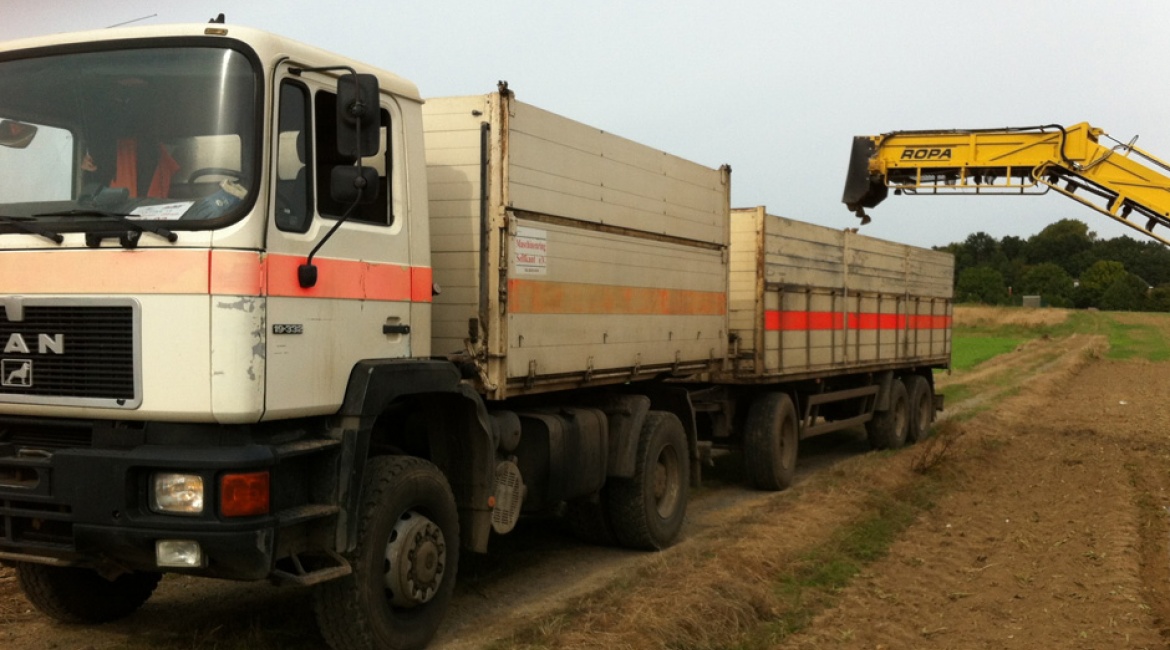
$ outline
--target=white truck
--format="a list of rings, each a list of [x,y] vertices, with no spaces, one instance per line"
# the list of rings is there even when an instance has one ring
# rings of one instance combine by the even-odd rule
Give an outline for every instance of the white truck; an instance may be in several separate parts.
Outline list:
[[[414,85],[390,73],[261,31],[221,24],[120,28],[0,44],[0,539],[0,553],[35,606],[63,622],[101,622],[127,615],[147,600],[164,572],[314,586],[322,635],[335,648],[416,648],[430,640],[452,595],[460,551],[486,552],[490,535],[509,533],[522,513],[559,511],[588,539],[648,550],[676,541],[705,451],[744,447],[748,482],[766,490],[790,484],[800,437],[863,424],[877,447],[897,447],[924,434],[941,399],[933,393],[932,370],[950,363],[951,257],[729,206],[730,168],[706,168],[519,102],[504,85],[491,94],[423,101]]]

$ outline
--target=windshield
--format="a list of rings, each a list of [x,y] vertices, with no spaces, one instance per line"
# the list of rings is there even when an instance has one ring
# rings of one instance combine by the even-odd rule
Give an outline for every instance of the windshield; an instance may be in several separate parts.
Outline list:
[[[56,231],[80,230],[96,218],[117,215],[133,219],[169,221],[168,227],[209,227],[209,220],[238,216],[256,190],[257,74],[246,56],[230,48],[184,47],[82,52],[0,61],[0,218],[0,224],[40,222]]]

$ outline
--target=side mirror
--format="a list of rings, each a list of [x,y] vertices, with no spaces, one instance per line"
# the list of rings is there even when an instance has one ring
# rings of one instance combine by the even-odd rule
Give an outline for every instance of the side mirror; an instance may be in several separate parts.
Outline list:
[[[338,80],[337,105],[337,143],[338,151],[341,155],[356,159],[377,154],[379,147],[380,124],[377,118],[379,114],[379,87],[375,75],[353,73],[342,77]]]
[[[37,133],[37,127],[32,125],[10,120],[0,120],[0,146],[11,148],[20,149],[28,147]]]
[[[370,204],[377,200],[379,189],[379,177],[378,172],[374,167],[345,165],[335,167],[331,170],[330,185],[330,195],[334,201],[344,204]]]

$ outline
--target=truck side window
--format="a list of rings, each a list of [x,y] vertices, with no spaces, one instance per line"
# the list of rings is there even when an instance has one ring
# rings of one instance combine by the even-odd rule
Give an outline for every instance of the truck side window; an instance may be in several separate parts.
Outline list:
[[[307,135],[311,128],[308,90],[302,84],[285,79],[281,84],[276,168],[277,176],[275,202],[275,225],[282,231],[303,233],[307,231],[312,220],[312,192],[307,163],[310,159],[310,139]]]
[[[316,169],[317,205],[319,213],[326,218],[340,218],[350,206],[333,201],[330,192],[330,175],[333,167],[339,165],[351,165],[355,162],[353,158],[341,156],[337,151],[336,140],[336,94],[318,90],[314,99],[316,115]],[[384,108],[379,111],[380,149],[376,155],[362,159],[362,165],[375,168],[379,174],[378,197],[375,202],[358,206],[351,215],[350,220],[386,225],[392,224],[391,203],[389,177],[391,168],[390,125],[390,112]]]

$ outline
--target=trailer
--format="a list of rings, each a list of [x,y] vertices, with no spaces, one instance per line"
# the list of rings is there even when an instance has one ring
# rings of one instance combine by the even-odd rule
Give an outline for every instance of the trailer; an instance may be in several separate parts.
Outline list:
[[[32,604],[60,621],[98,623],[126,616],[147,601],[164,572],[313,587],[322,635],[335,649],[422,648],[440,626],[455,584],[461,552],[487,552],[492,535],[508,534],[525,513],[563,513],[575,531],[591,541],[649,550],[667,548],[681,535],[690,488],[701,480],[701,458],[716,447],[744,449],[749,483],[773,491],[789,485],[801,437],[864,425],[874,446],[894,448],[923,436],[941,400],[933,394],[932,372],[949,364],[950,256],[730,207],[730,168],[703,166],[521,102],[504,84],[491,94],[423,100],[413,83],[382,70],[258,30],[216,23],[103,30],[0,44],[0,174],[20,181],[0,185],[0,559],[13,566]]]

